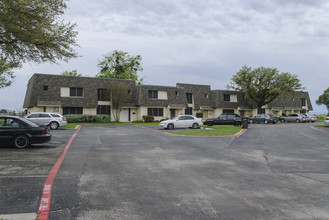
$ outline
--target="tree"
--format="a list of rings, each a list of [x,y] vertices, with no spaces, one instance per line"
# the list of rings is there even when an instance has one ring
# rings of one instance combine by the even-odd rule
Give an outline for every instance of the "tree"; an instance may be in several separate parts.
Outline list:
[[[252,103],[254,102],[257,106],[259,114],[263,106],[271,102],[279,96],[282,95],[292,94],[303,88],[297,76],[289,73],[280,73],[276,68],[272,68],[260,67],[253,69],[251,67],[243,66],[238,73],[234,75],[231,80],[231,84],[227,87],[239,91],[244,91],[247,99]]]
[[[326,106],[328,111],[328,116],[329,114],[329,88],[327,88],[322,95],[319,96],[318,100],[316,100],[316,104],[320,105],[322,104]]]
[[[135,56],[131,56],[126,52],[115,50],[104,56],[104,58],[98,65],[99,69],[100,67],[100,72],[95,77],[104,78],[130,79],[137,81],[138,84],[141,84],[143,79],[138,77],[138,71],[143,71],[143,68],[141,66],[142,57],[139,55]]]
[[[12,68],[19,68],[25,62],[37,62],[35,63],[50,62],[54,63],[58,60],[62,60],[67,61],[71,58],[77,57],[77,55],[71,46],[77,46],[76,41],[77,32],[73,30],[77,25],[70,22],[66,23],[60,18],[66,8],[66,0],[2,0],[0,3],[0,55],[2,59],[9,63]],[[7,75],[7,79],[13,78]],[[8,86],[8,83],[1,85]]]
[[[78,74],[77,70],[70,70],[72,71],[65,70],[67,71],[63,71],[61,74],[61,75],[66,76],[77,76],[81,77],[83,75],[79,73]]]
[[[6,58],[0,58],[0,89],[6,87],[10,86],[12,84],[14,77],[12,69],[16,67],[17,67],[18,64],[12,62],[8,62]]]
[[[128,87],[125,83],[121,82],[111,82],[108,87],[107,92],[110,97],[112,110],[114,120],[116,121],[120,121],[120,114],[122,110],[123,105],[128,102],[131,98],[131,97],[128,92]]]

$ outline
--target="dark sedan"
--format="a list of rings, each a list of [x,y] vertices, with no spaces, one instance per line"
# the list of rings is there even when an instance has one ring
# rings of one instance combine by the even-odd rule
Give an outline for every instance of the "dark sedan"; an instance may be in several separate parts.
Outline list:
[[[238,115],[233,113],[224,113],[215,118],[208,118],[203,120],[203,124],[206,125],[210,126],[215,125],[230,125],[239,126],[242,124],[241,119],[242,118]]]
[[[262,123],[266,124],[270,123],[274,124],[277,123],[278,119],[275,115],[271,114],[259,114],[253,117],[250,117],[249,120],[250,123]]]
[[[19,117],[11,116],[0,116],[0,145],[13,145],[20,149],[25,148],[33,144],[49,142],[51,138],[51,134],[49,132],[49,128],[45,126],[39,126],[25,119]]]

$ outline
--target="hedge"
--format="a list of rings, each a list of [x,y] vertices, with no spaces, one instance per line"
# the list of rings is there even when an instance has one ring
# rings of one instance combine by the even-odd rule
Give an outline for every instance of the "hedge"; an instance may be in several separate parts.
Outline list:
[[[109,115],[96,115],[78,114],[71,114],[67,115],[64,115],[68,123],[93,123],[110,122],[111,120],[111,116]]]

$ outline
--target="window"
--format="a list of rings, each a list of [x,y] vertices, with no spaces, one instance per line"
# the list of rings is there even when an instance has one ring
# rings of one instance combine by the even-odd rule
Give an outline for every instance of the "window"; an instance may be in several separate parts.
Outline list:
[[[109,105],[98,105],[97,110],[97,114],[100,114],[111,115],[111,110]]]
[[[131,95],[132,94],[131,90],[128,90],[128,94]]]
[[[192,115],[193,113],[192,107],[187,107],[185,110],[185,114],[188,115]]]
[[[70,96],[77,97],[82,97],[83,95],[83,88],[71,87],[70,90]]]
[[[68,114],[83,114],[83,108],[81,107],[63,107],[63,115]]]
[[[205,98],[208,98],[209,97],[208,94],[205,94]]]
[[[28,116],[28,118],[39,118],[39,114],[30,114],[32,115]]]
[[[306,99],[304,98],[301,99],[302,103],[302,106],[306,106]]]
[[[303,109],[299,112],[303,114],[306,113],[306,109]]]
[[[48,85],[44,85],[43,88],[44,91],[47,91],[48,89]]]
[[[224,109],[223,112],[225,114],[234,114],[234,110],[232,109]]]
[[[193,95],[192,93],[186,93],[187,100],[188,104],[192,104],[193,102],[193,97],[192,99]]]
[[[156,99],[158,98],[158,91],[156,90],[148,90],[148,94],[149,98]]]
[[[50,118],[52,117],[48,114],[40,114],[39,117],[42,118]]]
[[[175,95],[178,96],[179,95],[178,91],[175,91]]]
[[[108,94],[106,89],[97,89],[98,101],[110,101],[110,98]]]
[[[148,115],[155,116],[163,116],[163,108],[148,108]]]
[[[230,94],[224,94],[224,101],[226,101],[230,102]]]

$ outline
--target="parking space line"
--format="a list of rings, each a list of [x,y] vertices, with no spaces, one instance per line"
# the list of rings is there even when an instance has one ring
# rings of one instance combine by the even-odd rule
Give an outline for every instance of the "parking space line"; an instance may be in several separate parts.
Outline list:
[[[321,129],[316,128],[313,126],[308,126],[313,129],[324,133],[329,134],[329,132],[321,130]]]
[[[43,188],[43,193],[41,198],[39,207],[38,212],[37,219],[44,220],[48,220],[50,204],[51,195],[53,183],[59,169],[63,161],[72,142],[81,127],[81,125],[80,125],[73,135],[72,135],[63,151],[62,152],[59,158],[53,167],[48,175]]]

